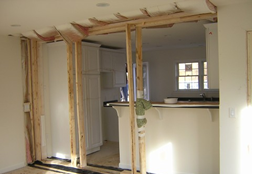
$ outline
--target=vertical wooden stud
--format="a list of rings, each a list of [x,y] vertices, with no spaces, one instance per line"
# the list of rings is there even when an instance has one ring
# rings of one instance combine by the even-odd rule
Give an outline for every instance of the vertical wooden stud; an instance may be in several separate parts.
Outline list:
[[[142,56],[142,28],[140,27],[136,27],[136,58],[137,76],[137,98],[143,98],[143,75]],[[139,137],[141,136],[138,136],[139,144],[139,148],[140,166],[140,173],[142,174],[146,174],[146,159],[145,140],[145,136]],[[139,134],[145,135],[145,129],[140,130],[142,131],[138,131]]]
[[[33,102],[33,109],[34,123],[35,141],[35,159],[37,160],[41,160],[42,156],[41,149],[41,128],[40,109],[39,93],[39,89],[38,70],[38,52],[37,41],[32,40],[31,43],[32,48],[31,50],[32,54],[31,52],[32,58],[31,56],[32,64],[32,84]]]
[[[31,49],[31,41],[29,40],[27,40],[28,58],[28,91],[29,95],[30,109],[30,114],[29,112],[30,116],[31,130],[32,149],[32,159],[34,162],[35,158],[35,137],[34,133],[35,135],[34,128],[34,119],[33,104],[33,100],[32,83],[32,66]]]
[[[73,64],[72,48],[72,44],[71,43],[67,43],[67,60],[68,78],[68,91],[69,109],[69,118],[70,132],[71,158],[71,164],[72,166],[76,166],[77,162],[76,149],[76,140],[75,123],[74,104],[74,89]]]
[[[136,152],[135,127],[135,121],[134,104],[134,100],[133,81],[133,74],[132,59],[132,55],[131,36],[131,26],[130,24],[126,24],[126,40],[127,58],[128,77],[129,93],[129,100],[130,114],[130,118],[131,136],[131,157],[132,173],[135,174],[136,172]]]
[[[76,96],[77,114],[78,129],[79,141],[79,149],[80,163],[80,167],[86,167],[87,163],[86,156],[86,151],[85,132],[85,123],[83,107],[83,95],[82,76],[82,60],[81,45],[81,41],[77,42],[75,42],[75,63],[76,81]]]

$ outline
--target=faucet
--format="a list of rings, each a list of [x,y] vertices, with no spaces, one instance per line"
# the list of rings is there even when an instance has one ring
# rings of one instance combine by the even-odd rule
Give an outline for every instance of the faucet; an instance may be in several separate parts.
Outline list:
[[[204,102],[206,97],[205,93],[201,93],[200,95],[203,99]]]

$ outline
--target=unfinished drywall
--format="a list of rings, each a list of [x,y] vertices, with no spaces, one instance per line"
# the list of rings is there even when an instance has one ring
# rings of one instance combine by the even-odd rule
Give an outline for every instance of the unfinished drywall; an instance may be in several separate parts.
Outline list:
[[[24,125],[23,102],[22,81],[21,58],[21,54],[20,39],[18,38],[4,36],[0,36],[0,79],[1,83],[0,98],[0,109],[1,113],[0,118],[0,146],[1,144],[0,153],[0,173],[2,173],[22,167],[26,165],[25,140],[25,134],[24,136],[25,129]]]
[[[248,135],[249,131],[244,132],[247,125],[244,125],[243,122],[247,122],[247,116],[244,112],[247,107],[247,63],[246,34],[247,30],[252,30],[252,20],[251,16],[252,12],[252,0],[247,3],[236,4],[228,6],[223,6],[218,8],[218,39],[219,49],[220,95],[220,150],[220,174],[229,174],[252,173],[252,171],[243,171],[247,169],[247,155],[245,156],[244,152],[248,152],[246,154],[250,155],[247,148],[251,148],[251,147],[243,143],[244,138],[248,139],[251,138],[244,135]],[[229,118],[229,108],[235,108],[235,118]]]

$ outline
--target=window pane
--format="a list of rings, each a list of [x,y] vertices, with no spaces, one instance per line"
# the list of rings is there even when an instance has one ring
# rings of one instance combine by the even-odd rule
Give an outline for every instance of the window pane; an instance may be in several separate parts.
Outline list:
[[[198,69],[198,63],[196,62],[197,63],[192,63],[192,67],[195,69]]]
[[[185,69],[185,64],[183,63],[179,63],[179,69]]]
[[[185,76],[185,70],[179,70],[179,76]]]
[[[205,76],[203,77],[204,85],[204,89],[208,89],[208,83],[207,76]]]
[[[178,88],[181,89],[199,89],[199,66],[198,62],[190,62],[188,63],[179,63],[178,66],[178,75],[179,73],[178,82]]]

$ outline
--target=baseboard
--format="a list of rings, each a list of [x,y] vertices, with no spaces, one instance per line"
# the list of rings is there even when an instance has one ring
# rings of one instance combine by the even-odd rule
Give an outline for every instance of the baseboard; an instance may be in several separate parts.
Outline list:
[[[3,168],[0,169],[0,174],[8,172],[14,170],[27,166],[26,162],[22,162],[24,163],[21,163],[10,166]]]

